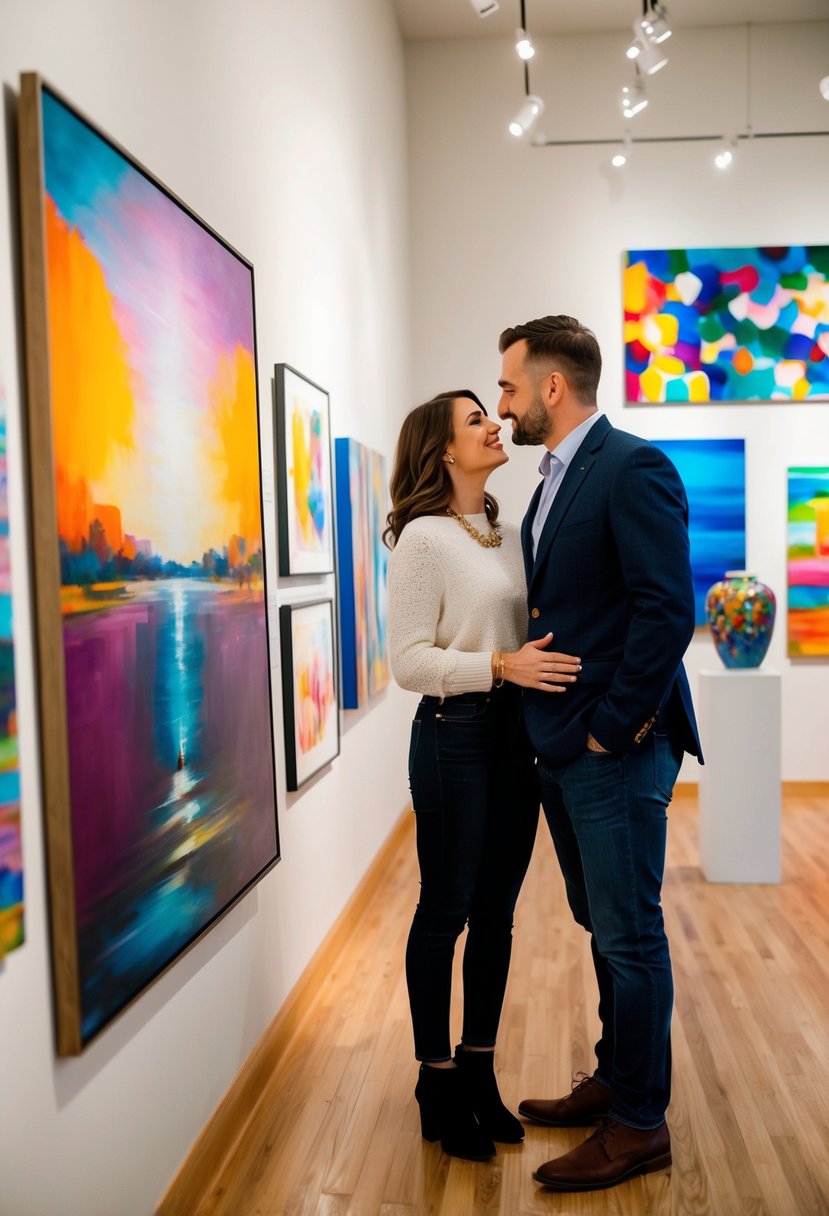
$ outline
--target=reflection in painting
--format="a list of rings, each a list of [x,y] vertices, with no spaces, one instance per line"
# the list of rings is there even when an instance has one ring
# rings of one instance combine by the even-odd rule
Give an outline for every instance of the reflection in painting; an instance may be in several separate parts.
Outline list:
[[[387,686],[389,680],[387,609],[387,550],[381,538],[388,509],[385,463],[381,455],[348,438],[336,439],[336,465],[343,707],[358,708]]]
[[[47,89],[42,90],[52,423],[61,595],[82,1040],[86,1043],[272,864],[278,855],[262,537],[252,274],[250,267]]]
[[[705,599],[708,589],[728,571],[744,568],[746,561],[745,445],[744,439],[670,439],[652,441],[675,465],[685,486],[689,505],[689,535],[695,606],[695,625],[706,625]]]
[[[13,639],[7,491],[6,410],[3,384],[0,380],[0,957],[22,945],[24,938],[24,892],[20,827],[20,798]]]
[[[829,656],[829,467],[793,467],[788,470],[788,652],[790,656]]]
[[[329,763],[339,753],[339,717],[336,690],[333,603],[328,600],[300,605],[285,605],[280,610],[280,624],[282,643],[283,695],[285,718],[287,786],[289,790],[296,790],[323,766]]]
[[[829,400],[829,246],[793,246],[654,250],[636,250],[625,254],[624,285],[624,316],[626,359],[626,401],[631,402],[699,403],[704,402]]]
[[[277,468],[279,500],[279,540],[280,574],[285,575],[332,572],[333,568],[333,501],[328,394],[285,363],[275,367]]]

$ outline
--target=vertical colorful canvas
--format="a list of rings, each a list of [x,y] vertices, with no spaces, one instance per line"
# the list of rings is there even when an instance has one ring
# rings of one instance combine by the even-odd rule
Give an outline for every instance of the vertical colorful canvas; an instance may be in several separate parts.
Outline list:
[[[685,486],[689,504],[690,551],[694,586],[695,622],[699,627],[706,623],[705,598],[707,590],[729,570],[744,568],[746,560],[745,448],[744,439],[671,439],[653,441],[674,463]]]
[[[0,957],[22,945],[24,938],[24,892],[20,827],[20,799],[16,713],[14,656],[12,626],[12,596],[10,566],[7,492],[6,431],[6,409],[3,383],[0,379]]]
[[[389,683],[387,612],[387,551],[382,539],[388,507],[385,463],[381,455],[348,438],[336,439],[336,470],[343,708],[359,708]]]
[[[333,536],[333,497],[328,393],[286,364],[277,364],[275,370],[276,408],[276,463],[278,483],[279,527],[279,567],[281,575],[288,575],[332,572],[334,567]]]
[[[829,656],[829,467],[793,467],[788,470],[788,652],[791,657],[812,656]]]
[[[633,250],[624,255],[624,318],[627,402],[678,403],[829,400],[829,246]]]
[[[78,1051],[256,881],[278,857],[263,541],[252,267],[134,162],[34,77],[23,77],[21,144],[30,146],[32,109],[41,115],[43,194],[32,201],[32,169],[24,160],[24,214],[41,205],[49,360],[45,375],[39,367],[36,329],[29,324],[30,413],[41,672],[41,708],[50,856],[60,853],[50,872],[60,1051]],[[27,278],[28,308],[37,298],[36,270]],[[23,235],[31,252],[38,229],[30,219]],[[52,554],[61,579],[51,596]]]
[[[300,605],[285,605],[280,609],[285,725],[287,786],[292,792],[300,787],[339,753],[339,715],[336,688],[333,601],[327,600]]]

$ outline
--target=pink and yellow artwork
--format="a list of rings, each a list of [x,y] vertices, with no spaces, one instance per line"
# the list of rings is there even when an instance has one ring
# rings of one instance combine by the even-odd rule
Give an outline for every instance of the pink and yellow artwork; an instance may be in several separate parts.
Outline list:
[[[20,821],[20,794],[16,710],[14,654],[12,628],[12,597],[9,550],[9,532],[6,481],[6,412],[4,388],[0,380],[0,958],[18,947],[24,942],[24,889]]]
[[[285,363],[275,367],[276,403],[276,432],[280,555],[280,574],[286,575],[331,572],[333,568],[333,513],[331,457],[328,394]]]
[[[793,467],[788,470],[788,652],[791,657],[816,656],[829,656],[829,467]]]
[[[332,601],[326,600],[299,605],[284,605],[280,611],[286,734],[286,769],[288,789],[295,791],[339,753],[339,721],[336,688],[336,671]]]
[[[42,116],[55,525],[59,543],[74,890],[82,1044],[91,1038],[270,867],[278,857],[264,566],[252,267],[138,166],[44,86]]]

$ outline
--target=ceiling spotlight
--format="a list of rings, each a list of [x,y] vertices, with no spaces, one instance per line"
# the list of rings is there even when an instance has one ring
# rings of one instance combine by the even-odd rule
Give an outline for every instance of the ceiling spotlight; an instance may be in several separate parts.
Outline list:
[[[734,151],[736,147],[736,137],[723,143],[714,158],[714,164],[719,170],[723,171],[729,168],[733,162],[734,158]]]
[[[648,75],[653,75],[667,64],[668,58],[662,49],[655,44],[649,44],[642,49],[636,60],[637,68]]]
[[[637,36],[628,48],[626,54],[629,59],[634,60],[638,58],[644,48],[645,43],[642,43]]]
[[[491,15],[497,11],[499,7],[498,0],[470,0],[471,5],[479,17],[483,18]]]
[[[533,125],[538,117],[544,110],[544,104],[541,98],[535,95],[527,95],[521,108],[516,116],[509,124],[509,132],[516,138],[522,137]]]
[[[621,107],[624,117],[630,119],[647,106],[648,102],[643,85],[637,80],[631,84],[623,86],[621,93]]]
[[[635,19],[632,26],[634,38],[627,50],[626,54],[629,59],[636,60],[669,38],[672,32],[666,21],[667,11],[656,1],[647,7],[644,17]],[[649,63],[657,66],[649,66],[645,69],[650,75],[667,63],[667,57],[650,53]]]
[[[522,60],[527,61],[534,57],[535,51],[532,41],[524,29],[518,29],[516,32],[516,51],[518,55]]]
[[[632,141],[630,133],[626,131],[621,149],[612,156],[611,161],[611,165],[615,168],[620,168],[626,165],[630,158]]]
[[[822,96],[825,100],[829,101],[829,76],[825,76],[819,83],[819,90]]]
[[[649,41],[654,44],[660,44],[669,38],[672,32],[667,22],[667,11],[657,1],[651,4],[651,11],[647,13],[640,23],[644,33]]]

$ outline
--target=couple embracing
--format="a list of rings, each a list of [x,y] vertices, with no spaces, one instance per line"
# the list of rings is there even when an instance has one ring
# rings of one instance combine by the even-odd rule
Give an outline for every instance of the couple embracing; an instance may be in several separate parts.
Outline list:
[[[406,970],[419,1075],[416,1090],[423,1136],[459,1158],[487,1160],[497,1142],[518,1143],[525,1127],[501,1102],[494,1069],[494,1053],[511,952],[513,910],[530,860],[541,802],[575,921],[590,933],[601,1027],[593,1072],[581,1074],[566,1097],[525,1099],[518,1108],[523,1119],[551,1127],[600,1126],[576,1149],[536,1168],[534,1179],[563,1192],[599,1189],[670,1165],[670,1137],[664,1118],[670,1095],[671,966],[661,907],[668,807],[684,751],[701,755],[683,657],[695,625],[685,494],[678,472],[657,447],[613,427],[596,406],[602,356],[593,333],[570,316],[550,316],[503,331],[499,417],[512,425],[512,443],[545,446],[541,476],[520,530],[498,522],[498,504],[485,488],[490,474],[507,460],[498,425],[469,390],[442,393],[409,413],[401,430],[391,484],[389,618],[392,669],[399,685],[422,694],[412,727],[408,763],[422,888],[407,944]],[[468,926],[463,962],[463,1032],[453,1057],[449,1034],[452,961],[457,937]]]

